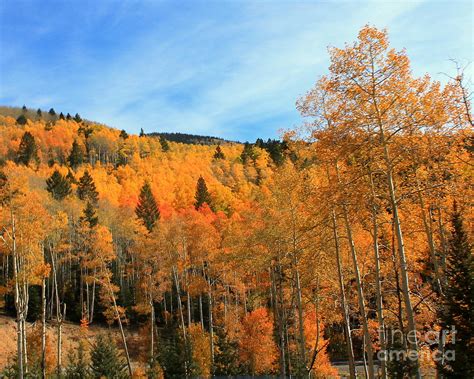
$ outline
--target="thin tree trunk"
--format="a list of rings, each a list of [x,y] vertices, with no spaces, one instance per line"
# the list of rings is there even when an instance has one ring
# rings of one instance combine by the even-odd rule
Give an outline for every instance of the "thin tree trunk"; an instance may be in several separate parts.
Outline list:
[[[388,147],[388,143],[385,136],[384,128],[376,100],[374,95],[374,105],[376,109],[380,140],[383,148],[383,153],[387,171],[386,173],[390,199],[393,215],[393,220],[397,241],[400,265],[402,286],[409,331],[409,340],[411,349],[418,354],[418,346],[416,324],[412,303],[411,304],[408,270],[406,258],[403,234],[399,214],[398,204],[393,176],[393,167]],[[421,379],[421,374],[419,364],[418,356],[415,356],[414,362],[416,373],[416,378]]]
[[[352,228],[349,219],[348,211],[346,203],[346,199],[344,199],[342,203],[343,217],[351,254],[355,276],[357,289],[359,310],[362,321],[363,331],[367,343],[365,345],[365,350],[368,356],[368,364],[369,368],[368,377],[371,379],[375,378],[374,377],[373,351],[368,327],[367,316],[365,308],[365,303],[358,263],[357,253],[353,237]],[[340,179],[338,165],[335,161],[335,167],[338,184],[343,185]],[[344,195],[346,197],[345,192]]]
[[[366,340],[365,349],[367,353],[368,365],[369,372],[368,373],[368,378],[373,379],[374,376],[373,351],[368,327],[367,316],[365,308],[365,304],[364,297],[360,275],[357,254],[352,234],[352,228],[349,221],[346,204],[344,202],[343,207],[343,214],[346,227],[347,235],[349,242],[356,280],[356,284],[357,288],[358,296],[359,309],[362,321],[363,331]]]
[[[176,267],[174,265],[172,269],[175,283],[175,287],[177,292],[177,296],[178,308],[180,316],[180,319],[182,330],[184,342],[187,343],[186,332],[184,317],[184,316],[180,293],[180,289],[179,280]]]
[[[113,292],[110,287],[110,282],[107,282],[108,286],[109,292],[113,302],[113,304],[118,322],[121,335],[126,358],[129,375],[131,378],[133,376],[130,358],[126,339],[121,319],[121,316],[118,310],[114,293]]]
[[[13,271],[15,287],[14,288],[14,299],[16,312],[17,334],[17,356],[18,372],[19,378],[24,378],[24,363],[23,332],[24,322],[23,301],[20,286],[19,270],[20,271],[18,254],[16,242],[16,226],[15,217],[12,209],[10,207],[11,231],[12,246],[11,247],[13,263]]]
[[[56,370],[57,372],[57,376],[60,377],[62,369],[62,322],[66,312],[66,304],[64,304],[64,312],[61,311],[61,307],[59,295],[57,275],[56,259],[53,253],[52,246],[50,251],[51,257],[51,261],[53,273],[53,285],[55,293],[56,305],[56,311],[57,333],[57,366]]]
[[[149,296],[150,314],[151,318],[150,323],[151,321],[150,330],[150,365],[153,366],[154,356],[154,340],[155,318],[155,311],[152,292],[153,291],[151,275],[150,274],[149,281],[150,294]]]
[[[42,282],[42,290],[41,294],[42,298],[42,318],[41,320],[42,324],[41,345],[41,349],[42,353],[41,356],[41,360],[42,378],[45,379],[46,377],[46,293],[45,278],[43,275]]]
[[[29,295],[29,286],[27,280],[24,280],[23,286],[23,319],[22,317],[23,328],[22,326],[23,349],[24,369],[25,375],[28,375],[29,370],[28,365],[27,342],[27,331],[26,320],[28,311]]]
[[[379,325],[379,336],[380,350],[386,354],[386,343],[385,328],[383,310],[382,290],[381,285],[380,262],[378,238],[379,238],[377,215],[377,207],[375,190],[373,180],[372,172],[369,172],[369,176],[372,195],[372,212],[373,234],[373,246],[375,266],[376,297],[378,321]],[[380,363],[381,367],[381,379],[387,379],[386,363],[383,358]]]
[[[201,328],[204,332],[204,322],[203,309],[202,298],[202,294],[199,294],[199,306],[200,318]]]
[[[433,265],[434,273],[434,277],[436,285],[436,288],[443,297],[443,289],[440,270],[437,256],[436,255],[436,250],[433,235],[431,219],[431,212],[429,220],[426,213],[425,204],[420,187],[419,181],[420,180],[416,179],[417,183],[418,199],[421,211],[421,215],[425,232],[427,239],[430,255],[431,261]]]
[[[349,364],[349,371],[351,379],[356,379],[355,362],[352,341],[350,323],[347,303],[345,294],[344,281],[340,253],[339,238],[337,228],[337,224],[335,210],[333,209],[331,214],[332,218],[332,225],[334,242],[335,246],[336,258],[338,273],[338,279],[340,294],[341,305],[341,309],[343,314],[343,321],[344,329],[346,340],[346,345]]]
[[[93,322],[94,313],[95,303],[96,284],[96,270],[94,267],[94,279],[92,289],[92,295],[90,307],[89,324]]]
[[[279,264],[275,267],[270,268],[271,280],[271,288],[273,303],[272,301],[274,318],[277,324],[278,336],[278,343],[280,348],[279,361],[280,377],[285,379],[286,375],[286,367],[285,346],[285,342],[283,322],[283,312],[281,304],[282,304],[281,300],[279,296],[279,290],[277,293],[277,280],[275,277],[278,271]]]

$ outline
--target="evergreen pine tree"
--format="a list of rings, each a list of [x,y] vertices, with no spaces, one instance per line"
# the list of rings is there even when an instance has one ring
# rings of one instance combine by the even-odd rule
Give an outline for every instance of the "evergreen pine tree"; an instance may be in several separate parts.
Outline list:
[[[67,178],[61,174],[58,170],[55,170],[51,176],[46,181],[47,187],[47,191],[51,193],[52,197],[57,200],[62,200],[71,193],[71,185]]]
[[[125,140],[126,139],[130,136],[128,134],[125,130],[121,130],[119,137]]]
[[[245,142],[243,150],[240,156],[242,163],[246,164],[249,160],[255,160],[257,157],[252,145],[250,143],[246,142]]]
[[[63,113],[61,112],[59,116],[59,119],[64,120],[65,120],[65,117]]]
[[[67,120],[71,120],[72,118],[72,116],[68,113],[67,112],[66,118]]]
[[[455,204],[452,219],[452,232],[449,241],[449,246],[446,258],[446,278],[447,282],[444,305],[440,317],[444,328],[449,331],[455,327],[455,340],[446,344],[444,351],[454,351],[454,360],[445,360],[444,365],[440,367],[445,378],[474,378],[474,372],[474,258],[472,252],[472,247],[469,242],[467,233],[464,227],[462,217]]]
[[[234,376],[239,374],[239,349],[238,342],[230,339],[227,334],[224,328],[222,327],[220,328],[216,328],[216,351],[214,359],[214,374],[218,376]]]
[[[27,109],[26,105],[23,105],[22,110],[22,111],[25,115],[27,113]]]
[[[83,215],[80,217],[80,221],[83,222],[87,222],[92,230],[98,223],[98,217],[95,210],[94,206],[88,201],[86,206],[83,211]]]
[[[145,135],[143,128],[140,129],[139,137],[144,137]]]
[[[170,150],[170,147],[167,140],[162,136],[161,135],[159,140],[161,145],[161,147],[163,152],[166,152]]]
[[[266,142],[265,148],[268,152],[270,156],[270,157],[277,166],[279,166],[283,164],[285,158],[283,152],[285,146],[286,145],[278,140],[272,140],[268,139],[267,144]]]
[[[94,182],[92,177],[86,169],[83,175],[79,180],[77,191],[77,194],[80,199],[89,201],[92,205],[97,205],[98,201],[98,193]]]
[[[49,167],[53,167],[55,163],[55,160],[53,151],[50,147],[48,150],[48,165]]]
[[[167,379],[179,379],[187,377],[197,378],[200,377],[198,368],[193,359],[192,348],[191,344],[183,342],[182,332],[174,325],[168,325],[160,330],[159,348],[157,359],[163,370],[164,378]]]
[[[211,203],[212,201],[205,181],[203,177],[201,176],[200,176],[197,182],[195,197],[195,202],[194,204],[196,209],[198,209],[205,203],[211,207]]]
[[[16,119],[16,123],[19,125],[26,125],[27,123],[27,119],[25,115],[23,114],[22,114]]]
[[[76,140],[74,140],[72,147],[71,152],[68,159],[70,166],[74,169],[75,169],[80,166],[83,162],[84,158],[84,154],[82,149]]]
[[[79,123],[83,120],[82,119],[78,113],[76,113],[74,117],[74,121],[77,121],[75,122]]]
[[[56,116],[56,113],[54,109],[52,108],[51,108],[48,113],[50,114],[48,115],[55,116]]]
[[[155,199],[152,193],[150,184],[147,182],[145,182],[141,189],[138,202],[135,211],[138,218],[141,219],[145,227],[151,232],[156,222],[160,218],[160,213]]]
[[[37,113],[38,118],[41,119],[42,117],[42,112],[40,108],[38,108],[36,113]]]
[[[87,378],[90,376],[90,372],[89,365],[86,358],[84,342],[81,340],[78,346],[77,351],[71,350],[68,355],[68,365],[66,368],[66,379],[78,379]]]
[[[213,158],[217,160],[221,159],[225,159],[225,156],[219,144],[216,148],[215,152],[213,156]]]
[[[126,378],[127,376],[125,371],[126,365],[113,340],[110,336],[106,337],[98,335],[91,351],[91,369],[94,378]]]
[[[27,165],[33,160],[39,163],[39,159],[37,153],[37,146],[35,140],[33,136],[30,132],[25,132],[22,137],[17,155],[17,161],[22,164]]]

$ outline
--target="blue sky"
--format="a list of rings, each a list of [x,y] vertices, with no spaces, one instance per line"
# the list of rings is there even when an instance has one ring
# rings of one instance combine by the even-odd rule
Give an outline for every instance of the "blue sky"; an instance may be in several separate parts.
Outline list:
[[[471,1],[414,0],[410,1],[121,1],[96,0],[34,1],[0,0],[0,104],[49,109],[75,114],[135,133],[142,128],[146,131],[172,131],[212,135],[242,141],[279,136],[279,131],[300,124],[301,120],[295,108],[296,99],[310,89],[320,75],[326,73],[328,65],[327,46],[340,46],[355,39],[359,29],[367,23],[389,30],[392,46],[406,48],[416,74],[429,73],[437,79],[444,80],[442,72],[454,72],[450,57],[464,62],[473,61],[473,7]]]

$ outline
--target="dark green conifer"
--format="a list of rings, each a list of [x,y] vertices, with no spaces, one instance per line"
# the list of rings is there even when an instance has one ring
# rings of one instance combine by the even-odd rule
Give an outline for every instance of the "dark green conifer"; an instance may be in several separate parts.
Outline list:
[[[75,122],[79,123],[83,120],[82,119],[78,113],[76,113],[74,117],[74,121],[77,121]]]
[[[257,157],[257,155],[251,144],[247,142],[245,142],[243,150],[240,156],[242,163],[245,164],[249,162],[251,160],[255,161],[255,160]]]
[[[215,369],[214,372],[215,375],[225,377],[234,376],[239,374],[239,349],[238,342],[230,339],[226,332],[224,327],[216,328],[216,350],[214,364]]]
[[[96,213],[95,209],[91,202],[88,201],[85,208],[84,208],[82,216],[80,217],[80,221],[82,222],[86,222],[90,225],[89,226],[91,229],[95,227],[98,223],[98,217]]]
[[[33,160],[38,163],[39,159],[37,153],[38,148],[37,147],[35,140],[33,136],[30,132],[25,132],[22,137],[17,155],[17,161],[22,164],[27,165]]]
[[[42,112],[40,108],[38,108],[36,113],[37,113],[38,118],[41,119],[42,117]]]
[[[66,118],[67,120],[71,120],[72,118],[72,116],[68,113],[67,112]]]
[[[212,200],[210,195],[205,181],[203,177],[201,175],[197,181],[195,197],[195,201],[194,205],[196,209],[200,209],[202,205],[206,203],[207,205],[211,207],[212,205]]]
[[[118,379],[127,377],[126,368],[126,364],[123,358],[119,352],[114,341],[110,336],[106,337],[101,335],[97,336],[91,352],[91,369],[94,378],[116,378]]]
[[[84,158],[84,154],[82,149],[79,144],[75,139],[72,146],[71,152],[68,159],[70,165],[73,169],[77,169],[83,162]]]
[[[25,115],[23,114],[22,114],[16,119],[16,123],[19,125],[26,125],[27,123],[27,119]]]
[[[65,117],[63,113],[61,112],[59,116],[59,119],[64,120],[65,120]]]
[[[81,339],[78,346],[77,351],[71,350],[68,355],[68,365],[66,368],[66,379],[79,379],[86,378],[90,377],[90,371],[89,364],[86,357],[84,343]]]
[[[130,136],[128,134],[125,130],[121,130],[119,137],[125,140],[126,139]]]
[[[144,137],[145,135],[143,128],[140,129],[139,137]]]
[[[94,182],[92,177],[86,169],[83,175],[79,180],[77,191],[78,197],[82,200],[90,201],[93,205],[97,205],[98,201],[98,193]]]
[[[51,194],[53,198],[57,200],[61,200],[68,196],[71,192],[71,185],[67,178],[61,174],[58,170],[55,170],[51,176],[46,180],[47,190]]]
[[[52,108],[51,108],[48,113],[52,116],[56,116],[56,113],[54,109]]]
[[[54,153],[51,147],[50,149],[49,147],[48,152],[48,165],[49,167],[53,167],[55,163],[55,160]]]
[[[213,158],[217,160],[221,159],[225,159],[225,156],[219,144],[216,148],[215,152],[213,156]]]
[[[138,202],[135,211],[138,218],[141,219],[145,227],[151,232],[156,222],[160,218],[160,213],[155,199],[152,193],[151,188],[149,182],[145,182],[141,189]]]
[[[166,152],[170,150],[170,147],[167,140],[162,136],[161,135],[159,140],[161,145],[161,147],[163,152]]]
[[[440,316],[444,330],[451,332],[455,329],[455,340],[449,340],[444,349],[447,355],[448,350],[455,353],[451,355],[452,360],[445,360],[443,365],[439,364],[444,378],[474,378],[474,372],[474,273],[474,258],[472,252],[472,247],[469,242],[468,235],[463,224],[463,219],[455,204],[451,222],[452,228],[446,259],[446,277],[447,285],[445,289],[444,305]]]

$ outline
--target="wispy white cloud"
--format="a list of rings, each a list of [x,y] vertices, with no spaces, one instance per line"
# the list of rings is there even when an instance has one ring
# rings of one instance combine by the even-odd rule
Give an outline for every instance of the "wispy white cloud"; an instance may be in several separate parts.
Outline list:
[[[447,54],[455,54],[457,58],[469,58],[471,46],[467,32],[472,28],[472,16],[466,13],[467,3],[460,2],[456,10],[442,2],[411,1],[330,2],[243,2],[215,3],[186,2],[175,4],[164,2],[109,2],[103,1],[94,12],[84,10],[77,15],[79,22],[69,23],[54,18],[40,37],[25,38],[28,44],[14,41],[22,47],[13,49],[6,58],[0,58],[0,99],[46,107],[53,106],[135,132],[140,129],[177,131],[219,135],[233,139],[253,139],[259,136],[275,136],[278,130],[300,122],[294,107],[295,100],[312,86],[317,77],[326,71],[328,60],[326,47],[353,40],[361,26],[367,23],[389,28],[394,45],[399,48],[406,46],[414,61],[414,70],[436,72],[446,70]],[[9,24],[0,38],[2,48],[14,44],[4,40],[15,36],[15,24]],[[443,21],[449,30],[439,30],[432,20],[447,14],[449,19]],[[53,51],[49,57],[44,48],[54,48],[54,44],[61,52]],[[66,8],[57,13],[71,15],[71,9]],[[8,12],[3,11],[0,17],[5,18]]]

